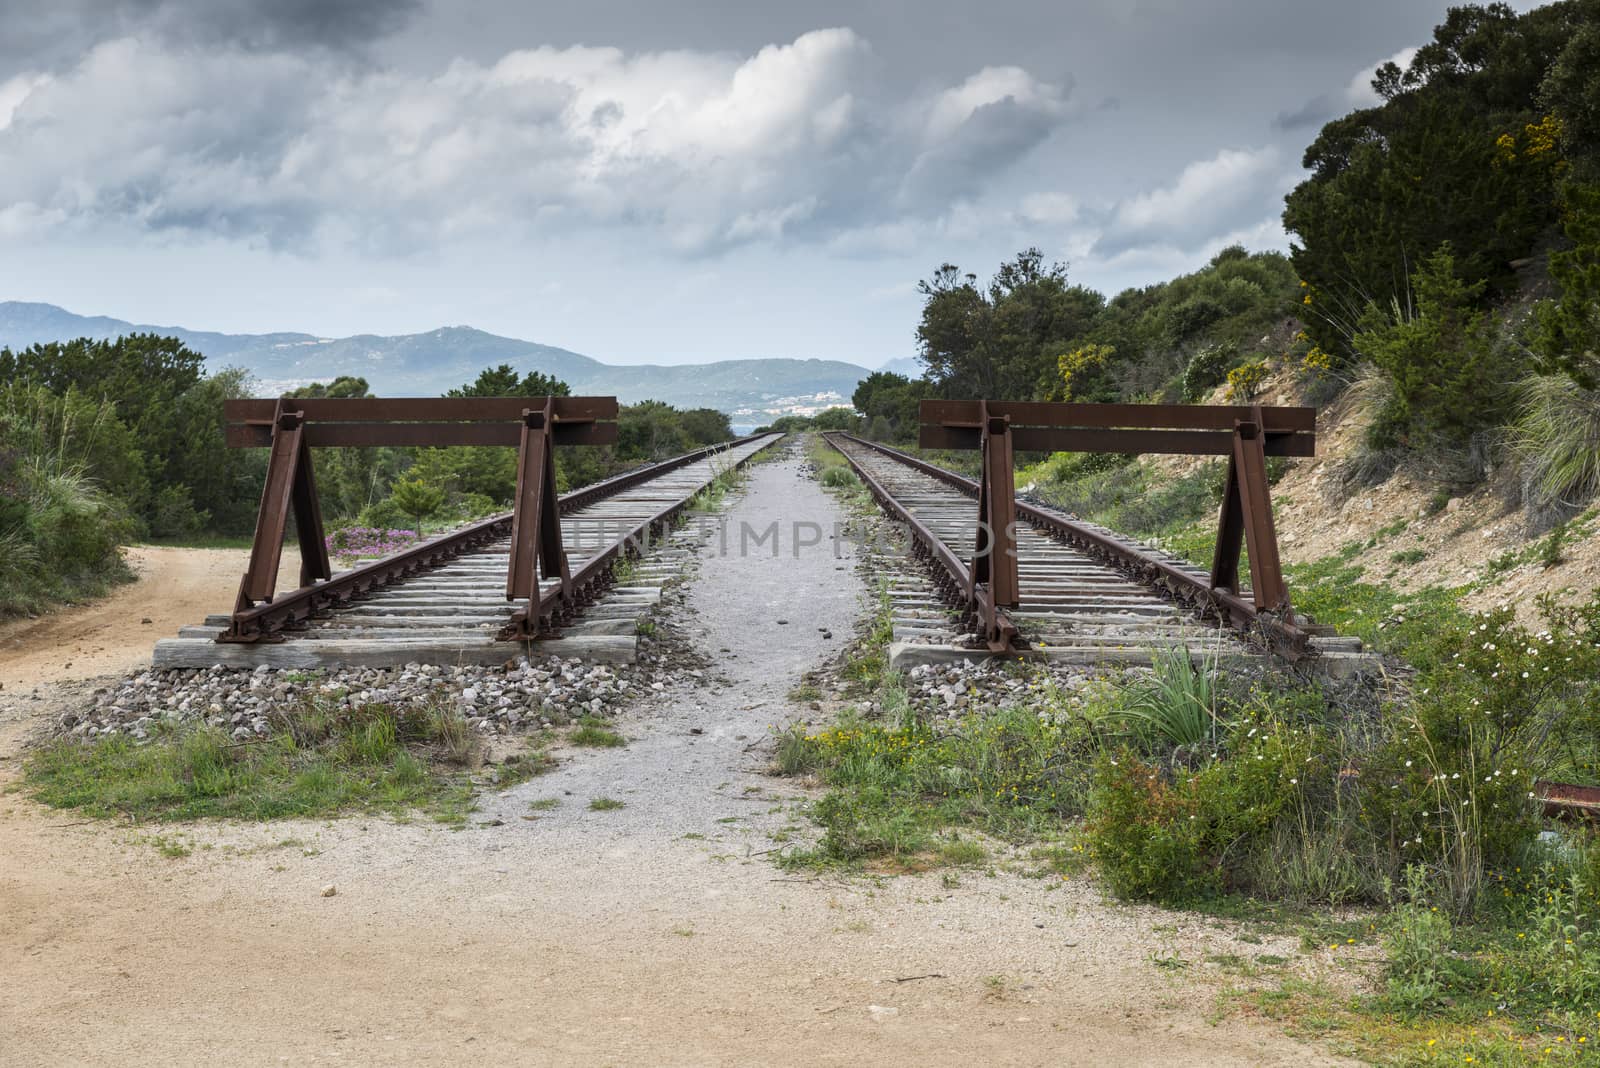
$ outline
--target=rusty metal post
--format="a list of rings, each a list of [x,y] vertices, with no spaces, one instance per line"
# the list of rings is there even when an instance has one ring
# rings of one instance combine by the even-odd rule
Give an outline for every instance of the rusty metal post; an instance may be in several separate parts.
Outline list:
[[[968,603],[978,609],[990,648],[998,653],[1007,650],[1016,634],[999,609],[1018,606],[1019,600],[1013,455],[1009,418],[1004,415],[991,415],[986,401],[979,401],[981,472],[977,526],[967,594]],[[987,590],[987,597],[978,597],[980,586]]]
[[[1248,548],[1253,602],[1258,611],[1279,611],[1289,623],[1294,619],[1279,554],[1266,468],[1264,419],[1259,405],[1253,406],[1251,419],[1236,421],[1233,452],[1230,457],[1212,569],[1212,587],[1238,592],[1240,548]]]
[[[299,584],[304,587],[330,579],[332,573],[319,500],[316,490],[310,448],[302,434],[291,501],[295,518],[301,561]]]
[[[538,578],[541,567],[545,578],[557,580],[560,599],[566,601],[571,569],[562,543],[552,437],[555,419],[553,398],[546,398],[542,410],[524,410],[506,592],[507,600],[524,601],[530,609],[518,618],[523,637],[535,637],[539,623],[538,608],[541,598]]]
[[[978,540],[975,544],[974,575],[976,580],[987,583],[995,606],[1016,607],[1019,595],[1016,537],[1016,518],[1012,443],[1008,416],[990,416],[986,402],[980,402],[981,434],[980,445],[982,458]]]
[[[261,601],[270,601],[275,590],[288,514],[295,496],[299,463],[305,455],[303,439],[303,417],[291,399],[283,399],[278,402],[273,419],[269,461],[248,566],[242,578],[236,603],[236,611],[246,609]]]

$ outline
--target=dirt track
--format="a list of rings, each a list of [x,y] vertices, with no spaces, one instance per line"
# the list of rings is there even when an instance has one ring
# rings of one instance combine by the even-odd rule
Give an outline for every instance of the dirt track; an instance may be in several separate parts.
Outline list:
[[[248,550],[135,546],[126,550],[126,558],[138,578],[95,604],[64,609],[38,618],[0,623],[0,687],[7,691],[46,683],[118,674],[148,666],[151,648],[156,639],[175,636],[179,626],[201,623],[206,615],[230,611],[248,558]],[[286,549],[280,571],[280,588],[291,588],[300,568],[298,552]]]
[[[1105,904],[1092,884],[969,869],[950,887],[937,875],[845,879],[784,873],[766,856],[780,827],[803,824],[792,784],[763,775],[768,729],[790,715],[785,696],[800,672],[832,651],[819,630],[858,594],[830,554],[707,560],[690,594],[689,615],[710,647],[727,649],[724,683],[662,692],[621,719],[627,749],[570,753],[556,773],[482,799],[483,812],[466,831],[364,818],[325,823],[121,828],[43,809],[13,794],[0,799],[0,1057],[7,1065],[227,1063],[822,1064],[1331,1064],[1265,1023],[1211,1019],[1220,975],[1203,963],[1208,953],[1296,955],[1287,939],[1247,945],[1199,918]],[[797,511],[830,520],[833,504],[789,462],[761,466],[737,511],[759,525]],[[152,833],[178,834],[195,852],[168,860],[149,843]],[[17,746],[0,740],[0,781],[17,777]],[[1181,972],[1156,969],[1150,955],[1177,952],[1194,964]],[[590,812],[587,801],[603,795],[627,802],[619,811]],[[555,811],[534,813],[530,801],[558,797]],[[832,583],[832,599],[794,595]]]

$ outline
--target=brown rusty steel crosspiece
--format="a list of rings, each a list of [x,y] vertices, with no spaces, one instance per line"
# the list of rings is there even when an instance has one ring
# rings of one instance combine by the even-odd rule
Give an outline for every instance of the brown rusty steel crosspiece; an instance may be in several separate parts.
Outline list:
[[[523,411],[515,504],[506,590],[506,600],[523,602],[507,629],[518,639],[529,640],[540,636],[541,620],[537,608],[540,602],[539,574],[556,582],[560,606],[567,607],[572,600],[570,565],[562,541],[554,461],[553,436],[557,419],[554,398],[547,398],[542,408]]]
[[[219,642],[277,641],[285,628],[299,625],[320,612],[505,536],[505,518],[489,520],[412,547],[376,563],[332,576],[311,464],[311,447],[512,446],[520,448],[517,498],[510,522],[514,544],[507,584],[507,599],[521,600],[506,638],[534,637],[552,613],[573,600],[573,580],[562,544],[554,464],[555,446],[610,444],[616,442],[618,406],[615,397],[473,397],[465,398],[293,398],[225,401],[226,443],[232,447],[267,447],[271,452],[249,564],[242,580],[231,623]],[[283,540],[292,510],[302,559],[299,590],[275,594]],[[540,595],[539,570],[555,582],[554,596]]]
[[[977,587],[984,586],[989,594],[983,601],[980,615],[985,638],[992,652],[1008,651],[1017,639],[1017,629],[1000,609],[1017,607],[1019,594],[1014,476],[1009,417],[990,413],[986,402],[979,402],[978,422],[980,434],[981,468],[978,525],[966,594],[969,605],[978,606]]]
[[[1251,595],[1257,613],[1274,612],[1283,623],[1293,626],[1294,618],[1280,559],[1266,467],[1265,438],[1265,418],[1261,405],[1252,405],[1249,418],[1235,420],[1233,447],[1229,460],[1211,572],[1212,588],[1239,594],[1239,567],[1242,548],[1247,548],[1251,577]]]
[[[919,446],[928,449],[982,449],[982,476],[976,484],[902,455],[906,461],[948,481],[954,478],[979,499],[979,545],[996,518],[1022,516],[1030,523],[1091,554],[1135,573],[1181,600],[1257,638],[1291,661],[1307,654],[1312,629],[1296,623],[1280,561],[1266,468],[1267,456],[1312,457],[1315,453],[1315,409],[1290,407],[923,400]],[[1171,561],[1108,533],[1014,500],[1013,451],[1201,455],[1229,458],[1211,577],[1204,581]],[[999,553],[977,554],[969,572],[962,577],[970,603],[987,591],[993,595],[980,616],[988,626],[1004,616],[1000,608],[1024,606],[1026,599],[1017,585],[1014,555],[1007,570]],[[1248,548],[1252,584],[1247,599],[1239,589],[1239,565],[1243,548]]]

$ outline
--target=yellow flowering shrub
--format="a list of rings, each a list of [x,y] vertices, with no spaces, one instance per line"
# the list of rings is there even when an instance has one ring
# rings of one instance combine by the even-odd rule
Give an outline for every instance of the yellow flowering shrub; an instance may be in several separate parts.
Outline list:
[[[1058,371],[1064,384],[1064,400],[1073,401],[1075,388],[1081,393],[1085,382],[1096,371],[1103,369],[1111,356],[1115,354],[1114,346],[1095,344],[1091,343],[1058,357]]]
[[[1242,365],[1229,371],[1227,377],[1229,399],[1238,402],[1248,400],[1260,392],[1267,376],[1267,365],[1263,360]]]

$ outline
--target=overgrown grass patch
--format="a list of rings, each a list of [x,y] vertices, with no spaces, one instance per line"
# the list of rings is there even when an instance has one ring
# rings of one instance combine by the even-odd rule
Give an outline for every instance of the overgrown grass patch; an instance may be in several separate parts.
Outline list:
[[[1015,708],[965,720],[953,730],[937,732],[912,715],[893,725],[850,720],[810,736],[792,728],[780,739],[779,768],[814,772],[831,790],[813,806],[812,815],[824,832],[815,849],[788,855],[789,864],[828,865],[872,863],[914,868],[931,862],[976,864],[982,844],[945,836],[949,828],[972,828],[992,837],[1018,841],[1059,836],[1066,820],[1081,812],[1088,762],[1081,748],[1091,742],[1082,725],[1043,718],[1028,710]]]
[[[572,745],[595,748],[613,748],[625,746],[628,740],[622,735],[610,729],[606,721],[593,716],[585,716],[580,718],[578,727],[568,735],[567,739]]]
[[[458,715],[432,706],[341,705],[312,701],[274,716],[268,735],[234,742],[220,729],[203,725],[159,728],[147,743],[119,735],[88,742],[65,738],[36,750],[25,761],[24,784],[33,797],[53,807],[77,809],[98,817],[122,816],[144,820],[322,818],[356,810],[402,816],[418,810],[444,822],[461,823],[471,809],[474,786],[470,773],[479,756],[477,742]]]

